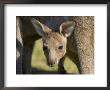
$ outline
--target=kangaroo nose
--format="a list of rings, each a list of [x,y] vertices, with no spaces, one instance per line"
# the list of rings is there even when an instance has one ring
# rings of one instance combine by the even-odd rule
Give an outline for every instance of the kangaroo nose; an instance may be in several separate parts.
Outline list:
[[[55,61],[50,61],[49,64],[51,67],[55,64]]]
[[[51,60],[49,63],[49,64],[51,67],[55,65],[56,63],[56,61],[55,60]]]
[[[55,51],[54,50],[50,50],[49,55],[49,65],[52,66],[55,64],[56,64],[57,58],[55,56]]]

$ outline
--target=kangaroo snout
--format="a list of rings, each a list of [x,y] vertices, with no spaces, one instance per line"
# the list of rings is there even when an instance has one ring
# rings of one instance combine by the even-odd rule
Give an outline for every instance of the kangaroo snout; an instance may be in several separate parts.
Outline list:
[[[51,59],[53,60],[49,61],[49,66],[53,66],[58,64],[58,60]]]
[[[53,54],[49,54],[49,63],[48,61],[49,66],[53,66],[58,64],[59,60],[58,60],[56,56],[55,58],[55,53],[53,56]]]

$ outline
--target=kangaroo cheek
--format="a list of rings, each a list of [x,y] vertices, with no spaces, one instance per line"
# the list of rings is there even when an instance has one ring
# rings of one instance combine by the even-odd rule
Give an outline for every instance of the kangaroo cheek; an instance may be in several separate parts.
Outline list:
[[[63,51],[59,54],[60,58],[60,59],[65,56],[66,52],[66,50]]]

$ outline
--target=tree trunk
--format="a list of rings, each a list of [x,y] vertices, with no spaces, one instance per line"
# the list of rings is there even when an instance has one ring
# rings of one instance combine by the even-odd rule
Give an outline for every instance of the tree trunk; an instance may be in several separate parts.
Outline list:
[[[74,33],[77,46],[78,51],[78,55],[80,64],[80,69],[82,74],[93,74],[94,72],[94,17],[92,16],[77,16],[73,17],[73,19],[76,23],[75,31]]]

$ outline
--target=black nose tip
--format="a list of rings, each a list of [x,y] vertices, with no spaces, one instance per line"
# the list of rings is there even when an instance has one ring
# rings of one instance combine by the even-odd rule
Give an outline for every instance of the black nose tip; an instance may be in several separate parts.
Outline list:
[[[55,65],[52,63],[50,63],[49,66],[52,67]]]
[[[50,63],[49,61],[49,66],[53,67],[55,64],[54,60],[53,62],[52,60]]]

